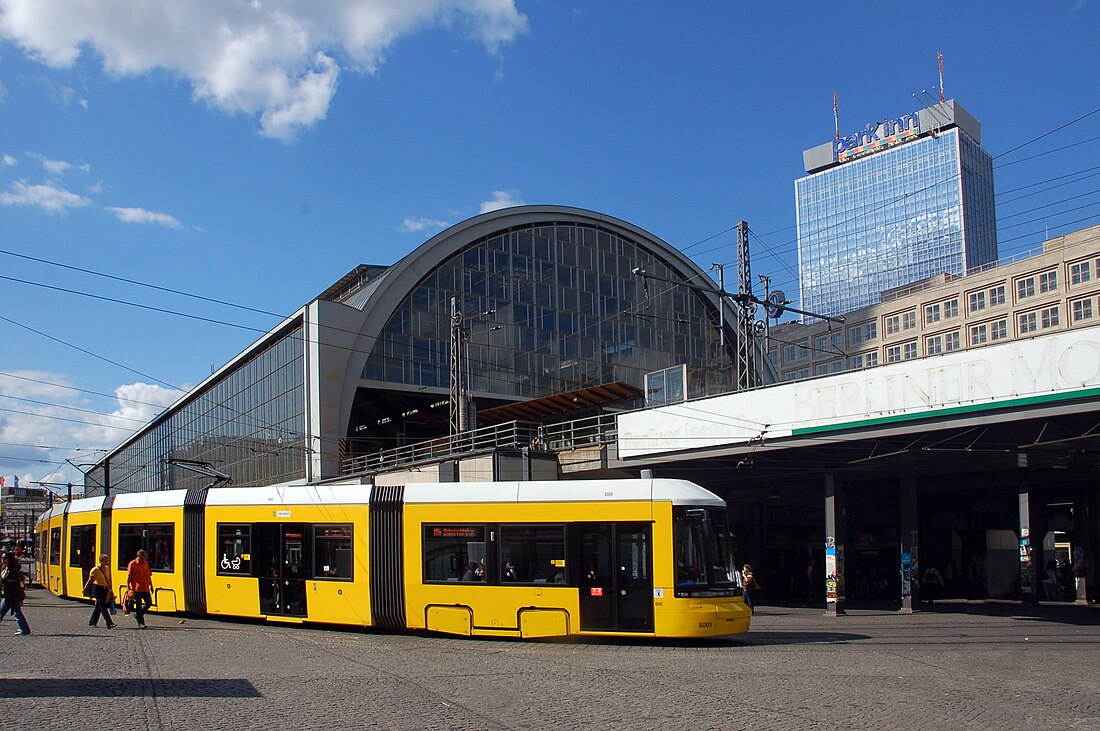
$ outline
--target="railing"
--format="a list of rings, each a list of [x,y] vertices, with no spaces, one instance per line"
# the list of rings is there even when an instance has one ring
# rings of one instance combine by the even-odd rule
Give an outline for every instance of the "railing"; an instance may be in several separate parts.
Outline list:
[[[578,448],[604,445],[616,441],[616,418],[612,413],[563,423],[544,426],[536,423],[515,421],[476,429],[454,436],[436,438],[373,453],[344,459],[342,463],[342,471],[345,475],[377,472],[495,451],[504,448],[526,448],[536,451],[561,451]]]
[[[436,438],[364,455],[344,459],[342,463],[342,474],[353,474],[365,472],[376,472],[400,467],[444,460],[458,456],[492,451],[496,449],[530,447],[539,443],[539,424],[515,421],[497,425],[475,429],[453,436]]]

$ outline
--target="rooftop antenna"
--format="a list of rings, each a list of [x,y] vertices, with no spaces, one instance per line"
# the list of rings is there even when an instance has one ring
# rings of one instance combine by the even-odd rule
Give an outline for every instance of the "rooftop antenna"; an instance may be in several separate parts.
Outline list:
[[[834,111],[835,134],[835,138],[838,142],[840,138],[839,133],[838,103],[838,95],[836,91],[834,91],[833,109]]]
[[[941,103],[945,101],[943,71],[943,56],[942,51],[937,51],[938,58],[939,76],[940,98]]]

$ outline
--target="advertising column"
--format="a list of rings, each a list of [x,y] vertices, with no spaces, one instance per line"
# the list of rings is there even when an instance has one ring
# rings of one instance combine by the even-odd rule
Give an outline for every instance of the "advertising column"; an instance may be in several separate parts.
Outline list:
[[[844,582],[843,511],[839,504],[840,491],[834,473],[826,472],[825,477],[825,587],[827,606],[825,616],[833,616],[844,615]]]

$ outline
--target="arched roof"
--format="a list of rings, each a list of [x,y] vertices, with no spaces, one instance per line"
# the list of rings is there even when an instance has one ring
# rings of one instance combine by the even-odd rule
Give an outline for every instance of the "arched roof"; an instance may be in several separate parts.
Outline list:
[[[707,286],[713,284],[704,271],[677,249],[658,237],[626,221],[598,212],[567,206],[525,205],[506,208],[482,214],[456,224],[435,235],[364,286],[362,290],[343,300],[344,304],[353,306],[362,313],[358,327],[359,335],[354,344],[339,351],[347,358],[339,401],[339,425],[328,425],[345,433],[363,368],[376,339],[395,310],[415,287],[436,268],[469,245],[491,235],[517,228],[543,225],[564,224],[590,225],[619,235],[650,251],[680,278]],[[720,305],[718,296],[699,290],[696,294],[717,309]],[[736,316],[729,302],[725,303],[727,322],[734,322]]]

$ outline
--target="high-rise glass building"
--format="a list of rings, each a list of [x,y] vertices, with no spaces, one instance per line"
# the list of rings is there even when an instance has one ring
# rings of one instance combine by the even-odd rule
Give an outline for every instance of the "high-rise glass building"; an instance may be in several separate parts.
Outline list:
[[[835,316],[879,302],[881,292],[940,274],[960,276],[997,260],[997,248],[992,157],[980,145],[980,124],[952,99],[895,119],[869,123],[863,130],[803,152],[807,176],[795,181],[801,306],[810,313]]]

